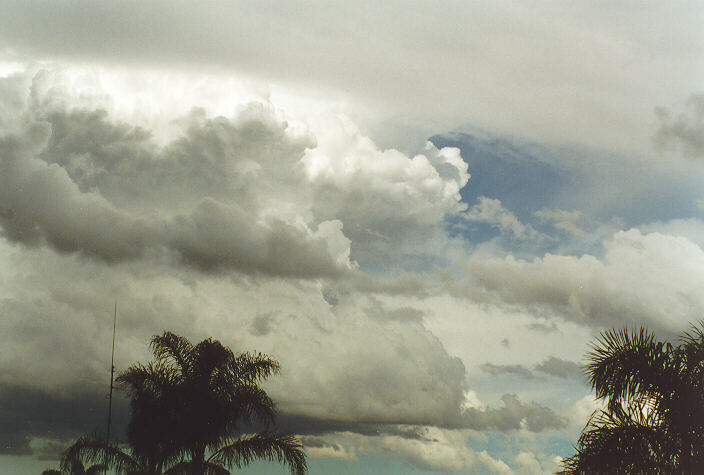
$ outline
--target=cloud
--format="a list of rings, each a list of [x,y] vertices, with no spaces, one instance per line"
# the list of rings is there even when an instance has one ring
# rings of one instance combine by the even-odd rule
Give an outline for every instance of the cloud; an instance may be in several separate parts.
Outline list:
[[[675,149],[681,151],[685,156],[704,157],[704,95],[692,94],[684,104],[684,110],[675,115],[669,110],[662,107],[655,109],[660,125],[654,137],[655,144],[660,149]]]
[[[506,464],[493,458],[486,452],[477,453],[466,446],[464,434],[460,432],[443,430],[435,428],[427,428],[426,439],[411,439],[393,435],[382,435],[373,437],[357,436],[350,437],[358,446],[358,452],[366,455],[389,456],[402,460],[407,465],[418,469],[445,472],[455,472],[475,470],[482,465],[493,473],[508,473],[510,470]]]
[[[342,234],[340,221],[320,222],[316,225],[293,221],[291,216],[270,216],[269,208],[277,204],[264,202],[246,182],[247,176],[268,169],[286,170],[279,157],[286,157],[293,171],[310,141],[290,135],[285,123],[278,121],[260,105],[249,106],[233,121],[223,118],[205,119],[191,125],[184,136],[157,152],[147,133],[123,124],[110,124],[104,111],[46,111],[35,96],[29,102],[25,120],[29,123],[21,133],[6,135],[0,139],[2,179],[0,197],[0,223],[6,238],[32,246],[44,243],[61,252],[76,252],[108,262],[138,259],[171,251],[184,263],[203,270],[235,269],[247,272],[296,276],[336,275],[349,266],[349,242]],[[47,79],[38,75],[35,82]]]
[[[34,455],[42,459],[49,457],[60,446],[65,447],[67,442],[81,434],[104,429],[104,424],[107,418],[107,401],[104,394],[91,391],[76,391],[72,394],[59,395],[27,386],[21,386],[4,383],[0,390],[0,453],[7,455]],[[128,417],[128,402],[118,395],[113,402],[114,437],[119,438],[124,437],[123,433]]]
[[[560,378],[581,380],[582,376],[581,366],[579,364],[553,356],[549,356],[548,358],[534,365],[533,371],[522,364],[504,365],[499,365],[491,363],[484,363],[479,367],[482,371],[493,376],[511,376],[523,379],[544,379],[534,373],[537,372]]]
[[[356,126],[343,116],[326,116],[316,129],[320,130],[316,147],[308,150],[303,161],[313,186],[312,212],[321,220],[340,219],[345,225],[345,233],[353,242],[353,254],[362,264],[389,267],[396,266],[404,254],[418,253],[421,246],[427,253],[427,243],[436,237],[446,217],[464,210],[466,206],[461,200],[460,191],[469,181],[468,165],[463,161],[458,149],[450,147],[439,149],[430,142],[426,143],[424,153],[409,157],[394,149],[380,150],[369,138],[362,135]]]
[[[264,336],[269,334],[275,321],[275,319],[271,313],[265,313],[256,316],[252,321],[250,325],[250,332],[255,336]]]
[[[143,111],[147,120],[132,119],[140,114],[120,112],[111,100],[130,100],[109,95],[90,77],[68,83],[62,72],[17,73],[14,81],[0,81],[0,92],[14,98],[0,117],[7,124],[0,137],[0,265],[5,270],[0,298],[0,319],[6,340],[0,353],[0,385],[70,399],[73,387],[83,388],[75,398],[87,412],[73,425],[70,420],[80,408],[49,400],[44,406],[66,407],[67,421],[50,434],[40,425],[19,426],[8,423],[10,412],[0,417],[7,446],[19,454],[54,447],[89,429],[80,421],[103,423],[86,399],[100,393],[108,373],[111,307],[118,300],[117,370],[149,358],[148,337],[168,329],[196,341],[212,335],[237,351],[255,349],[281,360],[284,370],[265,386],[279,406],[282,425],[306,434],[348,431],[408,438],[415,430],[394,428],[399,425],[457,426],[466,383],[463,362],[449,355],[439,340],[423,326],[426,313],[412,304],[390,305],[367,294],[414,295],[426,287],[421,276],[405,273],[393,280],[380,280],[355,267],[355,253],[371,261],[427,251],[427,238],[442,247],[446,241],[442,225],[446,216],[464,209],[459,192],[470,177],[457,149],[428,146],[423,153],[411,157],[394,150],[381,150],[343,116],[322,127],[288,120],[268,102],[244,103],[227,116],[211,116],[205,109],[157,118],[153,109]],[[354,452],[334,445],[319,448],[320,455],[354,458]]]
[[[306,455],[315,458],[328,458],[337,460],[358,462],[359,460],[355,452],[354,448],[348,449],[341,445],[336,443],[327,443],[324,439],[316,437],[302,437],[301,442],[305,447]]]
[[[604,410],[607,402],[603,400],[597,400],[593,394],[587,394],[574,402],[569,409],[569,421],[571,426],[577,431],[582,431],[589,418],[595,410]]]
[[[303,85],[355,106],[380,121],[387,118],[422,127],[422,131],[446,130],[465,122],[527,136],[548,137],[551,141],[593,143],[632,147],[647,139],[650,113],[654,105],[668,103],[682,93],[699,87],[701,52],[697,45],[700,10],[696,4],[668,10],[654,4],[637,10],[622,4],[597,9],[594,5],[562,6],[547,4],[533,8],[490,2],[448,5],[441,13],[422,1],[409,6],[397,1],[387,7],[350,4],[343,9],[319,1],[304,8],[272,8],[266,5],[213,1],[205,8],[198,2],[171,2],[160,0],[126,6],[103,0],[62,5],[44,1],[3,0],[0,38],[15,57],[95,63],[99,61],[123,66],[236,72],[292,87]],[[631,19],[626,26],[611,20],[629,15]]]
[[[514,394],[504,394],[501,398],[504,407],[497,408],[483,407],[467,407],[463,415],[464,425],[475,430],[486,430],[507,431],[525,429],[534,432],[538,432],[548,429],[558,429],[566,426],[566,421],[549,408],[535,403],[525,404]]]
[[[497,365],[490,363],[485,363],[480,366],[481,370],[493,376],[506,375],[529,379],[534,379],[537,377],[528,369],[522,365]]]
[[[581,366],[574,362],[561,359],[551,355],[549,358],[539,363],[535,366],[535,370],[556,377],[570,379],[581,379],[582,375]]]
[[[526,325],[527,329],[534,331],[547,334],[548,333],[557,332],[559,331],[554,321],[549,324],[544,323],[534,322]]]
[[[545,222],[551,223],[556,228],[576,236],[585,236],[586,234],[583,230],[578,227],[577,223],[581,217],[581,212],[576,210],[574,211],[569,211],[557,209],[553,210],[544,208],[535,213],[536,216]]]
[[[561,460],[560,457],[555,456],[549,457],[543,454],[537,454],[525,451],[520,451],[513,460],[517,466],[515,473],[530,475],[540,473],[555,473],[562,468],[560,464]]]
[[[319,331],[302,331],[300,318],[280,320],[277,329],[277,340],[293,334],[294,327],[299,329],[282,347],[282,342],[272,349],[288,360],[307,375],[303,378],[284,377],[272,382],[272,387],[279,396],[279,405],[288,412],[321,419],[368,422],[380,424],[420,424],[444,426],[455,426],[463,396],[465,368],[457,358],[450,357],[437,339],[416,321],[396,318],[379,318],[378,314],[371,314],[357,303],[335,307]],[[300,354],[300,344],[308,349],[304,354]],[[295,362],[286,356],[296,354]]]
[[[456,427],[465,385],[465,368],[459,360],[449,355],[438,339],[423,326],[420,315],[411,308],[394,308],[359,295],[346,296],[333,308],[323,299],[320,284],[276,279],[227,279],[149,262],[107,266],[102,263],[54,253],[48,248],[27,249],[0,244],[0,266],[13,271],[4,273],[0,302],[0,319],[5,340],[0,356],[0,386],[15,385],[63,396],[78,386],[83,392],[100,393],[109,375],[112,302],[118,300],[116,366],[119,372],[135,362],[150,360],[148,337],[168,329],[196,341],[213,336],[236,351],[257,350],[271,355],[282,363],[282,374],[267,381],[266,388],[278,404],[283,425],[287,417],[304,417],[295,429],[298,433],[311,433],[319,423],[326,430],[349,430],[355,423],[375,425],[420,424]],[[103,417],[85,415],[92,421]]]
[[[353,252],[370,263],[396,249],[396,253],[410,252],[405,241],[417,246],[433,234],[445,216],[463,209],[458,192],[468,181],[467,166],[455,148],[438,149],[428,143],[426,153],[411,158],[394,150],[381,151],[346,118],[337,117],[318,130],[317,140],[307,128],[290,124],[267,102],[242,105],[232,117],[209,117],[198,108],[180,121],[181,131],[162,145],[147,129],[115,120],[106,109],[91,107],[91,103],[110,104],[102,96],[90,101],[66,86],[63,74],[40,70],[29,83],[6,81],[0,85],[13,94],[25,87],[14,121],[0,139],[2,180],[0,184],[0,224],[4,238],[30,246],[48,245],[59,252],[76,253],[110,263],[141,259],[170,259],[206,272],[226,271],[308,278],[338,276],[355,267]]]
[[[653,329],[677,333],[689,322],[697,319],[704,308],[704,302],[698,290],[704,283],[704,250],[686,238],[658,233],[642,234],[637,228],[617,233],[604,243],[605,254],[602,260],[588,254],[578,257],[548,254],[530,261],[516,259],[510,255],[504,259],[477,257],[470,258],[468,269],[470,277],[463,291],[472,297],[506,306],[517,306],[542,317],[547,313],[552,317],[595,327],[637,325],[646,325]]]
[[[490,198],[483,196],[479,196],[479,202],[470,208],[461,217],[468,222],[485,223],[497,228],[503,233],[505,233],[517,239],[526,240],[540,240],[542,236],[529,225],[522,224],[513,213],[503,207],[500,200]]]

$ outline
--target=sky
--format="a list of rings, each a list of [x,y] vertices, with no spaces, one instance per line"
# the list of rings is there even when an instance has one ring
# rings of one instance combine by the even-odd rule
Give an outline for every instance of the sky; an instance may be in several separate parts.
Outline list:
[[[262,351],[281,361],[282,371],[263,385],[278,405],[278,429],[297,433],[306,447],[312,473],[551,473],[569,454],[590,413],[598,406],[581,372],[585,351],[603,329],[646,326],[664,338],[673,338],[704,314],[704,5],[700,2],[428,2],[317,2],[0,0],[0,313],[0,473],[35,473],[58,465],[57,454],[80,434],[106,428],[113,308],[117,301],[116,370],[149,360],[148,338],[167,329],[197,342],[212,336],[236,351]],[[128,402],[118,393],[113,409],[119,438],[129,415]],[[243,473],[287,473],[278,465],[256,464]]]

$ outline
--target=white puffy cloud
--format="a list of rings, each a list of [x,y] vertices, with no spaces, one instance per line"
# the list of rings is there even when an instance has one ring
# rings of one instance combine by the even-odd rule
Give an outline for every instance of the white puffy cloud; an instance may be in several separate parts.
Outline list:
[[[550,457],[543,454],[535,454],[531,452],[522,451],[513,459],[517,467],[514,473],[530,475],[541,474],[552,474],[561,469],[560,461],[561,461],[560,457],[554,456]]]
[[[0,225],[5,238],[32,246],[46,244],[59,251],[80,254],[110,262],[148,258],[173,259],[205,271],[226,270],[299,277],[337,276],[355,267],[355,253],[370,261],[393,250],[411,252],[397,241],[421,242],[430,235],[441,236],[437,228],[446,215],[462,210],[459,191],[468,181],[467,166],[456,149],[438,149],[428,143],[426,153],[411,158],[394,150],[381,151],[342,116],[313,131],[297,122],[289,123],[268,101],[241,105],[231,117],[210,117],[205,110],[195,109],[184,117],[164,117],[161,122],[177,119],[181,130],[165,141],[154,139],[149,129],[113,118],[110,94],[100,92],[100,82],[89,77],[79,80],[67,73],[40,70],[30,79],[21,72],[0,83],[11,100],[2,121],[8,123],[0,140]]]
[[[514,213],[503,207],[500,200],[481,196],[478,203],[471,207],[462,216],[466,221],[471,222],[485,223],[497,228],[503,233],[508,234],[517,239],[528,240],[536,240],[543,237],[531,226],[521,223]]]
[[[426,428],[422,438],[406,438],[395,435],[382,435],[374,437],[370,437],[355,435],[348,435],[358,446],[358,452],[365,454],[398,458],[408,465],[419,469],[446,472],[462,472],[475,470],[483,468],[487,469],[492,473],[509,473],[510,469],[505,463],[492,457],[486,451],[476,452],[466,446],[466,435],[462,432],[442,430],[435,428]]]
[[[345,233],[353,240],[353,248],[363,257],[392,261],[387,256],[388,251],[397,258],[400,250],[415,251],[420,244],[427,246],[427,241],[438,234],[445,217],[463,210],[467,206],[461,202],[460,191],[469,181],[468,166],[455,148],[438,149],[428,141],[424,153],[411,158],[396,150],[381,150],[367,137],[363,136],[354,124],[342,116],[324,116],[325,121],[315,128],[320,131],[316,147],[308,149],[303,161],[313,186],[312,212],[321,220],[338,219],[345,223]]]
[[[554,318],[569,320],[595,327],[609,326],[642,325],[675,333],[700,316],[704,307],[704,299],[699,291],[704,283],[704,250],[686,238],[658,233],[642,234],[637,228],[617,233],[604,244],[604,255],[602,259],[589,255],[578,257],[547,254],[531,261],[515,259],[512,255],[505,258],[474,257],[470,259],[468,266],[470,284],[462,290],[475,298],[519,306],[539,315],[546,311]]]
[[[556,228],[576,236],[585,236],[586,234],[577,224],[581,216],[581,212],[576,210],[574,211],[570,211],[558,209],[542,209],[534,213],[537,217],[545,222],[551,223]]]

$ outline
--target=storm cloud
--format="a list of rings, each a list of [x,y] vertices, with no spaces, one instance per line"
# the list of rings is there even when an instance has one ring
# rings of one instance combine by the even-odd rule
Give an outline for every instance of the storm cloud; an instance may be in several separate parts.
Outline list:
[[[242,107],[234,118],[208,117],[197,109],[182,120],[182,133],[164,145],[157,144],[147,129],[113,120],[104,109],[73,108],[61,88],[60,76],[40,70],[26,86],[26,97],[16,92],[17,84],[6,80],[2,85],[21,100],[13,122],[1,138],[0,224],[5,238],[29,246],[48,245],[61,253],[75,253],[109,262],[151,258],[172,260],[205,271],[235,270],[247,273],[300,277],[336,277],[355,268],[355,262],[350,259],[350,238],[370,243],[368,251],[383,256],[391,238],[401,242],[411,236],[427,234],[448,214],[461,209],[459,190],[468,181],[467,167],[455,149],[438,150],[429,143],[426,154],[409,158],[397,151],[379,151],[373,143],[341,121],[318,141],[307,130],[289,126],[269,104],[251,103]],[[363,257],[371,258],[361,247],[356,250]]]

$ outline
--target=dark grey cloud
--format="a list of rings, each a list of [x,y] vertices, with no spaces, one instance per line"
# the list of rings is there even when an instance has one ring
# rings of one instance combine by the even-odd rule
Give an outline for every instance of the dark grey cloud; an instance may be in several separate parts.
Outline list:
[[[484,372],[493,376],[511,376],[526,379],[544,379],[535,373],[537,372],[560,378],[582,380],[582,374],[581,366],[577,363],[559,358],[554,356],[550,356],[544,360],[534,365],[532,370],[526,366],[518,364],[514,365],[497,365],[488,362],[480,365],[480,369]]]
[[[269,312],[258,315],[252,320],[249,330],[253,335],[258,336],[264,336],[270,333],[272,325],[274,324],[275,320],[273,313]]]
[[[546,323],[535,322],[526,325],[527,329],[534,331],[547,334],[548,333],[553,333],[559,331],[555,322],[551,322],[549,325]]]
[[[572,361],[568,361],[551,355],[550,357],[536,365],[534,370],[556,377],[568,379],[577,379],[579,380],[583,378],[582,368],[579,364]]]
[[[496,408],[468,408],[463,415],[463,422],[467,428],[478,430],[490,430],[505,431],[518,430],[524,428],[530,431],[537,432],[549,429],[558,429],[566,426],[567,421],[549,408],[535,403],[522,403],[515,394],[504,394],[501,398],[504,407]]]
[[[426,426],[433,426],[448,429],[463,429],[508,431],[524,429],[534,432],[565,427],[567,421],[551,409],[536,403],[524,403],[514,394],[505,394],[501,397],[502,407],[468,408],[457,418],[444,424],[425,423],[421,422],[411,423],[407,421],[357,421],[326,419],[290,414],[281,414],[276,425],[282,430],[304,435],[315,436],[344,432],[351,432],[367,436],[392,435],[415,440],[430,440]]]
[[[48,245],[61,253],[78,253],[110,263],[172,254],[178,261],[204,271],[230,270],[297,277],[334,276],[345,271],[345,247],[349,245],[338,222],[294,223],[291,216],[271,216],[279,200],[293,200],[294,188],[303,181],[300,161],[306,148],[313,144],[310,137],[291,134],[286,123],[274,117],[273,112],[260,104],[251,104],[232,120],[223,117],[207,119],[194,112],[183,136],[160,148],[142,128],[111,122],[104,110],[67,109],[52,101],[51,91],[46,99],[30,94],[23,112],[17,120],[19,130],[5,132],[0,139],[0,227],[4,238],[30,246]],[[40,72],[34,77],[33,88],[51,79]]]
[[[490,363],[485,363],[480,366],[481,370],[493,376],[504,375],[514,376],[527,379],[535,379],[536,377],[529,369],[522,365],[497,365]]]
[[[8,383],[0,383],[0,453],[14,455],[33,455],[41,459],[56,457],[73,439],[82,434],[94,431],[104,431],[107,418],[107,386],[105,393],[78,390],[69,394],[57,394],[26,386],[19,386]],[[118,394],[113,401],[113,432],[114,440],[123,441],[129,412],[128,402]],[[47,445],[35,450],[29,443],[34,439],[46,439]]]
[[[313,440],[323,440],[319,436],[343,432],[352,432],[357,434],[369,436],[388,435],[396,435],[412,439],[423,439],[423,429],[417,426],[407,425],[400,421],[396,423],[379,421],[361,421],[326,419],[316,418],[308,416],[281,413],[276,421],[278,430],[309,436]]]
[[[304,436],[300,438],[300,439],[304,446],[309,447],[329,447],[332,445],[323,438],[319,437],[311,436]]]
[[[683,110],[675,112],[665,108],[658,108],[656,111],[660,124],[654,138],[656,146],[661,149],[673,149],[681,151],[686,156],[704,158],[704,94],[692,94],[684,105]]]

